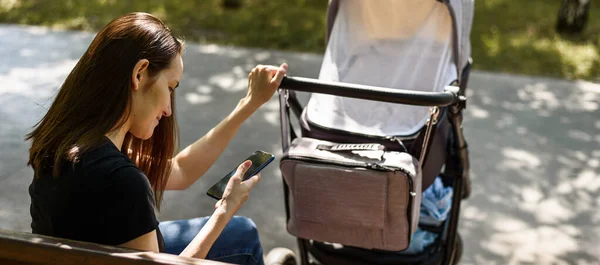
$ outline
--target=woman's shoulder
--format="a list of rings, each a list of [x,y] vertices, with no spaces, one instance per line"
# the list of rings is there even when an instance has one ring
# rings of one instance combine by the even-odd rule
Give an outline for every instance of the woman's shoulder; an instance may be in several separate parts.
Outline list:
[[[88,180],[93,179],[114,183],[125,184],[131,184],[138,186],[139,184],[150,185],[145,175],[132,160],[115,147],[109,139],[97,147],[83,154],[80,160],[75,167],[76,175],[84,175]]]
[[[130,159],[118,149],[110,140],[106,139],[102,143],[82,154],[76,163],[75,167],[80,170],[95,172],[101,172],[108,173],[121,167],[136,166],[131,159]]]

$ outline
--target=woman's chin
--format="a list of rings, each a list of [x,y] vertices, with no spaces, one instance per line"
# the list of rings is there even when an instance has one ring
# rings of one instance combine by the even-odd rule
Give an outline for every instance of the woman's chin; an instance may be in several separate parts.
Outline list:
[[[144,138],[141,139],[146,140],[147,140],[151,138],[153,135],[154,130],[152,130],[147,133],[146,134]]]
[[[143,140],[147,140],[151,138],[153,134],[153,130],[148,130],[150,131],[142,132],[143,133],[137,132],[131,132],[132,135],[136,138]]]

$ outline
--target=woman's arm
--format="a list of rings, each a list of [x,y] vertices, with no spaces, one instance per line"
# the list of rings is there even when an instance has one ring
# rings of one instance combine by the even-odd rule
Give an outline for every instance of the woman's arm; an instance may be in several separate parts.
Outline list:
[[[223,193],[222,199],[217,202],[215,206],[215,211],[201,230],[192,241],[184,250],[180,255],[186,257],[205,258],[208,252],[229,221],[249,197],[249,194],[252,189],[260,180],[260,175],[254,176],[242,182],[242,177],[251,166],[251,161],[246,161],[238,167],[236,172],[229,181]]]
[[[199,258],[204,259],[212,246],[233,216],[233,214],[229,214],[222,208],[218,208],[209,219],[192,241],[182,252],[180,256],[184,257],[188,257]]]
[[[233,216],[233,214],[229,214],[224,208],[219,207],[214,213],[189,245],[184,250],[179,256],[186,257],[191,257],[204,259],[212,246],[229,221]],[[158,253],[159,249],[156,231],[155,230],[118,246],[143,251],[150,251]]]
[[[223,194],[223,198],[216,203],[215,207],[215,211],[193,240],[179,255],[184,257],[205,258],[210,249],[227,224],[245,201],[248,199],[250,191],[260,180],[260,176],[254,176],[242,182],[242,177],[251,165],[251,161],[244,161],[238,168],[235,174],[231,178],[228,183]],[[148,233],[119,246],[137,250],[159,252],[156,229]]]
[[[247,99],[242,99],[233,111],[222,121],[201,138],[181,151],[173,160],[171,173],[166,186],[166,190],[183,190],[190,186],[212,166],[225,149],[242,124],[257,108],[249,103]]]
[[[222,121],[205,135],[194,143],[188,146],[183,150],[173,159],[171,174],[166,186],[166,190],[182,190],[188,188],[208,170],[215,162],[225,149],[244,121],[249,117],[263,104],[268,101],[278,88],[283,78],[287,71],[287,65],[284,64],[278,68],[267,66],[256,66],[249,75],[249,87],[247,96],[241,100],[234,110]]]
[[[139,250],[146,251],[159,252],[159,249],[157,237],[156,230],[152,230],[152,231],[139,237],[132,240],[118,246],[122,247]]]

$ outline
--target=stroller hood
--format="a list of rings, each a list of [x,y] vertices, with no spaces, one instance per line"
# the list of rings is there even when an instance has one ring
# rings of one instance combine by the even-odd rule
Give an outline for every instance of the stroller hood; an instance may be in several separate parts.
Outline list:
[[[346,0],[340,1],[318,79],[332,81],[425,91],[442,91],[446,85],[457,79],[458,70],[452,56],[452,18],[448,8],[443,4],[433,0],[385,0],[373,1]],[[429,112],[428,108],[377,102],[319,94],[313,94],[307,106],[307,120],[323,127],[372,135],[413,135],[424,125]],[[456,1],[454,11],[458,22],[465,22],[462,2]],[[458,23],[458,37],[465,33],[462,24]],[[470,52],[466,47],[459,54],[463,57]],[[459,47],[468,42],[468,37]],[[471,30],[469,21],[467,29]]]

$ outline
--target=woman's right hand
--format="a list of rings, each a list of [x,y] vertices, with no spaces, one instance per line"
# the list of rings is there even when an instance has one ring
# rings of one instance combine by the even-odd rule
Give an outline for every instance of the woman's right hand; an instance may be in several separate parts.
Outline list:
[[[288,70],[288,65],[285,62],[278,67],[267,65],[258,65],[248,74],[248,93],[246,97],[250,105],[256,108],[258,108],[265,103],[272,97],[279,87]]]
[[[239,209],[243,203],[247,200],[252,189],[260,180],[260,174],[252,177],[244,181],[242,179],[246,172],[250,167],[252,163],[251,161],[247,160],[239,166],[234,175],[230,179],[224,191],[222,199],[215,204],[215,209],[223,211],[227,216],[232,217]]]

